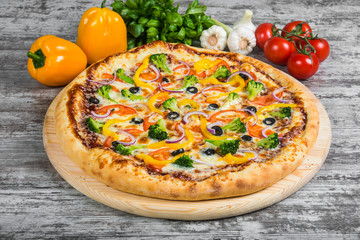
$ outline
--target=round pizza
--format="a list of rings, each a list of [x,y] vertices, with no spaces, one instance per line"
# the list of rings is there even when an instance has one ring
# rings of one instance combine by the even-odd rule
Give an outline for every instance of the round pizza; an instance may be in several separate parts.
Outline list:
[[[177,200],[201,200],[246,195],[263,189],[275,183],[295,170],[302,162],[317,138],[319,123],[318,111],[311,97],[305,93],[306,88],[292,78],[280,71],[260,61],[235,53],[201,49],[181,44],[172,44],[160,41],[156,41],[131,50],[113,55],[92,65],[83,72],[63,90],[57,105],[55,115],[57,136],[65,154],[75,162],[87,173],[109,186],[125,192],[152,197]]]

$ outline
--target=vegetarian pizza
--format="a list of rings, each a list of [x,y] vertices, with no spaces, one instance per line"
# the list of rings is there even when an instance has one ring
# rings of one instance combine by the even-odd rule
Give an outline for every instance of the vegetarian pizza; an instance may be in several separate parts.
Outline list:
[[[150,197],[178,200],[202,200],[238,196],[252,193],[268,187],[289,174],[300,165],[317,138],[319,121],[317,109],[313,101],[304,91],[304,87],[292,78],[280,71],[255,59],[234,53],[194,48],[181,44],[173,44],[157,41],[106,58],[90,66],[65,88],[60,97],[55,114],[57,135],[64,152],[86,172],[109,186],[122,191]]]

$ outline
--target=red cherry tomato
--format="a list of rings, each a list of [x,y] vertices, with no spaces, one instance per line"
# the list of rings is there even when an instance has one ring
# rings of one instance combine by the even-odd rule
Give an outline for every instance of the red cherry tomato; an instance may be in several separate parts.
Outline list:
[[[312,29],[311,28],[308,23],[301,21],[295,21],[287,24],[283,29],[284,31],[293,33],[297,34],[301,36],[311,36]],[[295,41],[297,42],[299,39],[295,36],[290,37]],[[288,34],[284,32],[283,33],[282,31],[281,36],[284,37]],[[297,27],[299,25],[302,24],[301,30],[300,28],[300,27],[301,26]]]
[[[314,47],[316,51],[315,54],[318,58],[320,62],[323,62],[328,56],[330,51],[330,47],[328,43],[325,39],[321,38],[320,39],[316,39],[308,40],[310,44]],[[306,44],[306,42],[305,41],[301,41],[300,43],[303,48]]]
[[[280,37],[273,37],[266,42],[264,48],[264,53],[267,59],[276,64],[281,65],[286,65],[289,58],[292,53],[296,52],[296,49],[294,43]]]
[[[317,57],[314,53],[310,53],[312,60],[308,57],[310,56],[299,53],[293,53],[290,57],[287,64],[288,72],[294,77],[298,79],[306,79],[314,75],[317,71],[319,67],[319,61]]]
[[[256,29],[255,34],[256,40],[256,44],[260,49],[264,50],[264,46],[267,40],[269,40],[272,36],[273,38],[273,26],[275,26],[271,23],[261,23]]]

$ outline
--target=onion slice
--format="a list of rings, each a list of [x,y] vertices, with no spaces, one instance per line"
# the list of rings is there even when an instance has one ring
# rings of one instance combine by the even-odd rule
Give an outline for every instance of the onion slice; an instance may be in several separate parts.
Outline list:
[[[177,127],[182,133],[181,137],[177,139],[173,140],[167,140],[164,142],[169,143],[177,143],[184,139],[185,135],[185,131],[183,127],[180,125],[177,126]]]
[[[90,112],[94,117],[99,118],[105,118],[109,116],[111,112],[110,108],[104,115],[98,114],[94,112],[96,111],[92,111]]]
[[[116,78],[117,78],[117,74],[115,70],[114,74],[114,78],[112,80],[106,79],[107,80],[103,79],[105,80],[96,81],[88,79],[86,79],[87,81],[92,82],[103,85],[109,85],[115,82]]]
[[[293,100],[287,100],[281,99],[275,95],[277,94],[277,93],[284,89],[284,87],[280,87],[282,88],[279,88],[274,91],[273,91],[272,95],[277,101],[282,102],[289,102]]]
[[[259,156],[260,155],[256,152],[252,150],[244,149],[240,149],[236,152],[239,153],[253,153],[254,155],[254,157],[249,159],[250,160],[256,160]]]
[[[269,137],[268,136],[266,133],[266,131],[270,129],[270,127],[267,127],[263,129],[262,132],[262,136],[265,138]]]
[[[116,142],[125,146],[129,146],[135,144],[136,140],[136,138],[131,134],[127,132],[122,130],[118,130],[117,133],[120,133],[126,135],[131,138],[131,141],[130,142],[126,142],[117,140]]]
[[[148,80],[146,81],[149,82],[153,82],[158,80],[160,76],[160,72],[158,68],[157,68],[153,65],[149,65],[149,67],[152,71],[156,73],[156,75],[154,79]]]
[[[182,120],[183,123],[186,124],[189,122],[188,118],[192,115],[196,114],[198,115],[202,115],[207,118],[209,118],[209,115],[204,112],[200,111],[194,111],[190,112],[187,112],[189,113],[185,114]]]
[[[210,133],[215,134],[215,130],[211,128],[214,126],[222,124],[222,122],[220,121],[212,123],[208,125],[207,124],[207,129]]]
[[[248,72],[244,71],[237,71],[233,73],[227,78],[226,82],[229,82],[232,77],[236,75],[239,75],[240,73],[245,75],[248,76],[252,81],[253,79],[253,77]]]
[[[178,62],[186,66],[187,69],[187,73],[184,75],[187,76],[190,74],[190,67],[186,62],[179,60]]]
[[[202,89],[201,93],[206,97],[208,97],[205,95],[205,91],[206,91],[212,88],[216,87],[220,87],[223,85],[212,85],[207,87],[206,87]]]
[[[205,162],[194,158],[191,158],[194,162],[199,163],[210,166],[214,167],[216,166],[210,163]]]
[[[255,112],[252,111],[248,109],[240,109],[240,111],[244,111],[249,113],[255,117],[255,120],[252,124],[252,126],[255,126],[258,120],[258,118]]]
[[[169,90],[163,87],[159,81],[158,85],[160,90],[172,93],[183,93],[183,90]]]

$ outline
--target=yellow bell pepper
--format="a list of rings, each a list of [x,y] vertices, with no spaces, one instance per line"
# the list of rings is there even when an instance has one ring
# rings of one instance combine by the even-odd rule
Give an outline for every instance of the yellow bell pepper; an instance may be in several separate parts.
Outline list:
[[[289,107],[294,108],[292,107],[297,107],[297,104],[292,104],[280,103],[277,103],[270,105],[259,109],[256,114],[259,116],[260,114],[264,112],[271,111],[277,108]]]
[[[189,105],[193,108],[194,111],[199,110],[200,107],[199,104],[194,101],[190,99],[186,99],[182,100],[178,102],[178,106]]]
[[[220,136],[222,137],[215,136],[208,131],[207,128],[207,121],[205,117],[201,116],[200,119],[201,122],[200,129],[204,137],[208,138],[206,139],[219,140],[223,140],[227,138],[226,136]]]
[[[87,59],[85,53],[74,43],[52,35],[47,35],[39,38],[34,42],[27,54],[29,58],[27,65],[28,70],[31,76],[39,82],[48,86],[59,86],[68,84],[71,81],[86,68]]]
[[[212,61],[209,59],[203,59],[194,63],[194,69],[196,70],[196,74],[198,74],[200,72],[204,71],[213,67],[220,63],[222,60],[219,59]]]
[[[134,81],[137,86],[148,88],[152,91],[156,90],[155,89],[153,86],[140,80],[140,75],[144,70],[148,68],[149,62],[149,57],[151,56],[147,56],[144,60],[142,64],[137,70],[134,76]]]
[[[185,154],[182,154],[178,155],[173,158],[169,160],[165,160],[161,161],[162,160],[157,160],[153,158],[152,157],[145,154],[138,154],[140,155],[136,155],[136,157],[142,160],[147,164],[158,165],[163,166],[174,162],[178,159],[184,155]]]
[[[105,124],[102,129],[102,134],[106,136],[110,136],[114,139],[112,140],[115,141],[119,140],[119,136],[118,134],[114,132],[109,130],[108,128],[113,124],[121,123],[127,121],[128,121],[134,117],[134,115],[131,116],[125,119],[114,119],[108,120]]]
[[[244,156],[239,158],[234,156],[229,153],[222,158],[218,159],[227,162],[229,164],[241,164],[249,161],[250,159],[250,158],[254,157],[254,153],[248,153],[248,152],[244,154]]]
[[[237,75],[231,78],[233,79],[226,84],[228,84],[232,85],[236,83],[239,83],[239,86],[231,92],[237,93],[241,92],[244,89],[245,85],[245,81],[239,76]],[[212,100],[217,99],[221,97],[228,96],[229,93],[221,93],[213,97],[206,99],[211,102]]]
[[[82,17],[78,29],[77,43],[86,54],[88,63],[91,64],[108,56],[123,51],[127,49],[127,31],[125,23],[119,14],[113,11],[108,8],[104,7],[105,2],[104,0],[100,8],[94,7],[87,10]]]
[[[195,139],[193,134],[187,129],[185,127],[185,135],[188,141],[184,143],[180,144],[181,143],[166,143],[165,141],[161,141],[156,143],[154,143],[147,145],[147,148],[150,149],[157,149],[163,147],[167,147],[173,149],[177,149],[189,147],[192,145]]]
[[[156,108],[155,108],[154,104],[158,98],[163,97],[168,97],[169,95],[169,93],[165,92],[160,92],[154,95],[149,99],[147,104],[150,110],[153,110],[151,111],[156,112],[160,114],[163,114],[163,112]]]

